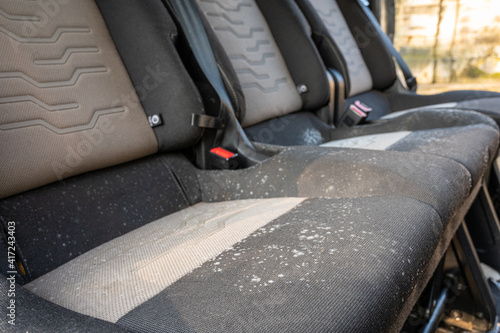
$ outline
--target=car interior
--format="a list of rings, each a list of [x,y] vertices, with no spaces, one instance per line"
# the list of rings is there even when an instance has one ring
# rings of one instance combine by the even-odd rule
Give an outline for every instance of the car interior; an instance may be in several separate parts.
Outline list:
[[[0,294],[1,332],[494,332],[500,331],[500,167],[499,156],[500,93],[468,90],[431,95],[416,94],[417,81],[363,0],[0,0]]]

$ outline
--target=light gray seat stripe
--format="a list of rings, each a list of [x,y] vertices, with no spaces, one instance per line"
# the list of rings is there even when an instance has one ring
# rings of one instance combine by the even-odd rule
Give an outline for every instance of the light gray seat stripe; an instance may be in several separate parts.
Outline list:
[[[201,203],[148,224],[123,236],[102,245],[84,254],[51,272],[26,285],[27,289],[50,301],[80,313],[112,322],[116,322],[127,313],[160,292],[180,278],[245,238],[252,233],[301,203],[305,199],[299,198],[279,198],[275,199],[264,199],[233,201],[218,203]]]
[[[354,148],[358,149],[381,150],[385,150],[397,142],[401,140],[411,134],[413,132],[407,131],[400,131],[396,132],[378,134],[362,136],[340,140],[333,141],[325,143],[320,146],[324,147]]]

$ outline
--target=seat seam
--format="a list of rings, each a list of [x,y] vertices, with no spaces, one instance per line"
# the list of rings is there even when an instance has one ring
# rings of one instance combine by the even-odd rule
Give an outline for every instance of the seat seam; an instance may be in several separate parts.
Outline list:
[[[181,181],[177,176],[172,170],[171,166],[168,162],[164,156],[160,159],[165,168],[168,172],[169,172],[173,179],[175,184],[182,194],[184,200],[188,207],[192,206],[191,205],[188,198],[187,193],[184,186]]]

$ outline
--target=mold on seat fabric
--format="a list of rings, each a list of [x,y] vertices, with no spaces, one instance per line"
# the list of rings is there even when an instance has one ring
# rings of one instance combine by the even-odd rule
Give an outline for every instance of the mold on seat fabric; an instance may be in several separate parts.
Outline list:
[[[186,330],[217,332],[239,330],[253,332],[273,329],[281,331],[320,331],[327,328],[393,331],[403,322],[415,297],[412,291],[419,278],[429,273],[428,263],[438,243],[443,226],[438,214],[429,206],[416,200],[400,198],[323,199],[266,199],[197,205],[152,223],[105,244],[27,285],[28,289],[69,309],[120,324],[139,332]],[[364,319],[363,310],[372,312],[375,307],[381,320],[348,320],[353,310]],[[390,210],[384,208],[395,203],[398,209]],[[383,297],[390,290],[391,297]],[[343,307],[337,305],[342,298]]]
[[[402,198],[324,199],[308,199],[289,212],[275,219],[243,240],[193,271],[120,319],[118,323],[139,332],[164,331],[245,332],[317,332],[326,331],[349,332],[397,332],[405,320],[415,296],[411,292],[420,279],[428,274],[428,263],[437,244],[442,227],[439,217],[429,206],[414,200]],[[386,209],[388,205],[399,207],[390,211]]]
[[[267,144],[290,146],[299,145],[336,145],[328,142],[362,136],[372,142],[383,139],[384,143],[380,145],[374,144],[370,149],[387,149],[403,151],[418,151],[449,158],[464,165],[472,175],[474,184],[478,181],[496,153],[498,142],[498,127],[490,118],[473,112],[448,108],[419,110],[412,113],[394,113],[393,117],[380,119],[377,123],[349,128],[335,128],[325,123],[314,114],[315,109],[289,110],[278,115],[272,110],[278,105],[282,108],[286,108],[288,99],[284,99],[280,94],[270,94],[264,104],[260,103],[265,99],[256,98],[243,88],[247,113],[253,108],[259,113],[259,121],[249,123],[242,119],[246,132],[251,140]],[[282,57],[273,58],[273,67],[289,72],[292,77],[296,77],[299,73],[304,76],[302,68],[304,63],[323,68],[322,72],[310,71],[304,75],[321,83],[327,72],[312,42],[306,35],[311,31],[294,1],[285,1],[271,0],[266,1],[250,0],[231,1],[223,0],[195,0],[208,23],[206,28],[214,33],[221,45],[215,43],[211,46],[216,50],[222,48],[230,58],[235,54],[251,57],[253,50],[237,38],[233,40],[235,31],[259,31],[259,37],[273,42],[273,53],[287,47],[290,36],[285,34],[282,30],[292,29],[308,40],[300,39],[300,44],[295,47],[312,51],[300,63],[294,62],[295,58],[290,53],[299,52],[292,49],[282,53]],[[314,5],[321,13],[341,17],[340,7],[328,0],[315,0]],[[338,35],[342,31],[339,38],[343,41],[349,36],[346,48],[358,48],[347,27],[335,26],[331,32]],[[322,94],[314,95],[309,91],[304,91],[301,96],[311,94],[321,106]],[[246,77],[238,74],[237,83],[244,85]],[[394,132],[411,132],[406,136],[395,137]],[[241,65],[232,60],[232,65],[237,73]],[[357,51],[358,59],[350,59],[355,62],[363,62],[361,54]],[[364,78],[356,78],[357,90]],[[347,24],[342,17],[342,21],[336,20],[335,24],[343,25]],[[271,24],[282,20],[284,25]],[[240,18],[242,11],[246,14],[244,19]],[[350,139],[349,144],[361,140]],[[346,148],[347,142],[338,142]],[[369,77],[364,81],[370,81],[368,71],[365,76]],[[390,136],[392,142],[387,141]]]
[[[44,182],[24,184],[0,200],[0,231],[5,230],[8,221],[16,221],[16,264],[20,303],[16,309],[24,320],[21,329],[50,331],[54,328],[70,331],[198,332],[341,331],[398,332],[430,279],[479,188],[486,168],[498,146],[498,127],[488,118],[477,113],[407,112],[365,127],[345,130],[321,127],[319,143],[368,135],[385,135],[405,131],[384,150],[325,147],[260,147],[273,152],[273,156],[250,167],[237,170],[200,170],[193,165],[190,152],[180,150],[197,145],[201,130],[178,120],[204,111],[199,96],[176,50],[185,46],[162,0],[99,0],[99,8],[121,54],[116,52],[93,0],[70,0],[61,5],[61,16],[47,27],[62,22],[91,27],[90,35],[99,33],[105,47],[96,42],[99,53],[68,54],[68,64],[106,64],[105,84],[84,84],[93,75],[81,75],[74,87],[42,87],[28,92],[48,105],[57,105],[59,98],[74,98],[77,103],[109,103],[132,87],[127,71],[137,87],[150,61],[175,68],[148,100],[140,99],[145,109],[133,108],[135,99],[123,101],[126,116],[112,123],[114,130],[84,160],[90,168],[77,168],[62,181],[41,186],[51,181],[40,169],[30,169],[30,178],[45,177]],[[257,32],[253,23],[270,21],[259,9],[275,3],[279,9],[292,1],[243,1],[203,0],[217,19],[229,21],[237,34],[276,31],[276,24]],[[79,141],[67,134],[47,134],[38,139],[45,149],[41,162],[46,169],[64,147],[78,149]],[[19,59],[29,58],[37,84],[45,85],[44,76],[62,77],[67,69],[56,70],[45,55],[44,61],[27,45]],[[322,90],[310,94],[290,83],[287,90],[299,97],[298,110],[326,104]],[[279,50],[284,44],[260,43],[266,59],[282,62],[269,67],[287,71],[294,78],[284,51],[280,56],[266,46]],[[279,99],[286,95],[281,92],[271,100],[282,119],[297,110]],[[151,130],[146,117],[164,111],[164,126]],[[73,39],[61,32],[58,40],[70,43],[91,42],[82,31]],[[9,2],[8,17],[1,18],[0,26],[22,12],[15,2]],[[11,100],[2,104],[2,119],[15,113],[3,111],[19,106]],[[33,84],[22,77],[0,77],[0,80],[18,80],[23,89]],[[21,1],[33,7],[23,15],[35,15],[39,1]],[[0,257],[7,257],[6,237],[0,237]],[[17,146],[19,155],[31,149],[30,139]],[[309,81],[323,82],[323,71],[314,71]],[[20,66],[9,48],[9,66]],[[0,162],[14,169],[20,159]],[[0,143],[0,147],[19,144],[10,136],[7,143]],[[226,11],[252,10],[236,17]],[[133,24],[120,25],[121,19],[134,17]],[[3,277],[10,269],[6,261],[0,267]],[[0,284],[0,295],[6,295],[6,280]],[[42,29],[34,38],[53,36]],[[276,109],[261,116],[273,120]],[[48,115],[70,121],[57,111]],[[193,130],[178,136],[179,129],[188,127]],[[270,81],[282,77],[269,72]],[[179,140],[169,145],[169,134]],[[258,46],[239,44],[243,50]],[[146,41],[158,42],[149,50]],[[7,181],[17,184],[15,173]],[[312,67],[322,69],[321,62],[315,62]],[[160,149],[161,153],[139,158]],[[0,31],[0,38],[13,37]],[[77,113],[84,117],[93,111]],[[244,30],[246,23],[255,30]]]
[[[42,297],[71,310],[107,321],[115,322],[130,311],[157,294],[183,276],[220,253],[299,204],[304,199],[296,198],[271,199],[232,201],[211,204],[201,203],[155,221],[91,250],[28,284],[24,287]]]

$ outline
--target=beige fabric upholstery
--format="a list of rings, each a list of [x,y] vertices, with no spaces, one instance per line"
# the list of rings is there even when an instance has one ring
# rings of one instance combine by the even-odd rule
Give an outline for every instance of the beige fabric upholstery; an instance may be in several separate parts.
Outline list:
[[[153,222],[114,240],[100,246],[30,283],[24,287],[44,298],[69,309],[108,321],[114,322],[133,309],[157,294],[180,278],[257,230],[302,202],[302,198],[280,198],[233,201],[218,203],[201,203]]]
[[[41,186],[70,176],[132,160],[156,152],[157,142],[98,9],[93,0],[16,1],[0,0],[0,127],[0,198]]]
[[[241,121],[243,126],[248,126],[302,109],[302,101],[297,89],[268,25],[254,0],[196,0],[201,9],[229,57],[236,71],[245,96],[246,106],[245,118]]]
[[[340,50],[346,63],[349,77],[350,86],[349,97],[372,89],[373,81],[370,73],[356,42],[335,0],[310,0],[311,5],[315,8],[319,16],[322,20],[331,37],[336,43]]]

